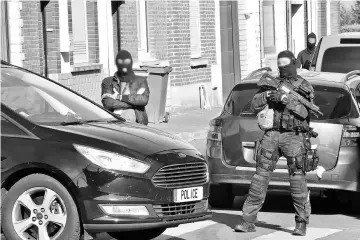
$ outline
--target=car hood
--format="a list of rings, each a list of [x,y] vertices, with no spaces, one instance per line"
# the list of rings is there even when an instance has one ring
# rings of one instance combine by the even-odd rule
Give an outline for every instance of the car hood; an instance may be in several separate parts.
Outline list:
[[[91,123],[75,125],[61,126],[55,126],[47,127],[60,131],[70,133],[76,135],[71,139],[75,144],[78,135],[80,140],[85,137],[96,139],[115,144],[140,153],[146,156],[163,151],[172,150],[178,150],[182,149],[195,150],[195,148],[187,142],[176,136],[150,127],[138,124],[127,122],[118,122],[114,123]]]

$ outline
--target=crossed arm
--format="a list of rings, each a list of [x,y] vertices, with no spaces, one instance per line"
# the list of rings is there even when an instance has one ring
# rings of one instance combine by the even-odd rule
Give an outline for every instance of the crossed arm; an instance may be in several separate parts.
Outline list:
[[[102,103],[105,108],[111,111],[117,110],[134,109],[134,108],[147,105],[149,98],[150,91],[146,80],[141,83],[141,84],[140,88],[136,94],[120,95],[114,88],[113,90],[112,84],[105,82],[102,83]]]

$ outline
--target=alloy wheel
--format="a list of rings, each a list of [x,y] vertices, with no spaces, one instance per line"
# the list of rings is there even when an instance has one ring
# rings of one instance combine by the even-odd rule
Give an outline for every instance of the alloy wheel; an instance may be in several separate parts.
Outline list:
[[[13,207],[12,214],[12,224],[17,235],[24,240],[53,240],[57,239],[64,229],[67,218],[67,211],[64,202],[58,194],[49,188],[43,187],[36,187],[28,190],[21,194],[16,201]]]

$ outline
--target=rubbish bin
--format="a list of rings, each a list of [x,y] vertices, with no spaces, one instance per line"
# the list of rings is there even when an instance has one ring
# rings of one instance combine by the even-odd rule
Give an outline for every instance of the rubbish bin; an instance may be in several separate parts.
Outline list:
[[[143,66],[143,68],[147,69],[148,75],[148,83],[150,91],[150,95],[148,104],[146,107],[146,111],[148,115],[148,121],[151,123],[158,123],[166,121],[165,118],[167,118],[165,110],[167,97],[168,81],[169,74],[172,70],[172,67],[154,66]]]

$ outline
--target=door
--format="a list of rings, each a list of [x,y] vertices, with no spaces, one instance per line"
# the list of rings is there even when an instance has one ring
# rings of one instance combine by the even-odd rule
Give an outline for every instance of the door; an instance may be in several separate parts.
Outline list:
[[[223,102],[226,100],[231,90],[234,86],[236,82],[240,80],[240,63],[239,40],[238,22],[237,5],[237,1],[220,1],[220,21],[221,43],[222,76]]]
[[[7,1],[1,1],[1,60],[3,60],[9,62],[10,62],[9,46],[8,21]]]

